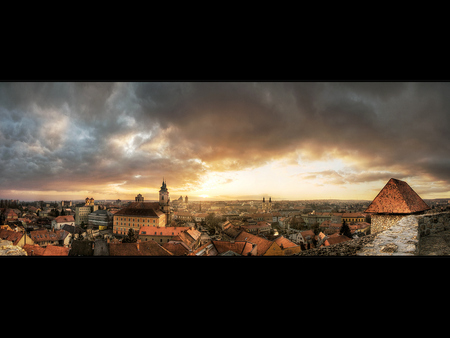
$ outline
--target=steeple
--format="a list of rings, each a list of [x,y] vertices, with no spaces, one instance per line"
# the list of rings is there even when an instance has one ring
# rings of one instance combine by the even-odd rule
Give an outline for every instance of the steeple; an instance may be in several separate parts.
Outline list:
[[[165,181],[163,177],[162,187],[161,185],[161,191],[167,191],[167,186]]]

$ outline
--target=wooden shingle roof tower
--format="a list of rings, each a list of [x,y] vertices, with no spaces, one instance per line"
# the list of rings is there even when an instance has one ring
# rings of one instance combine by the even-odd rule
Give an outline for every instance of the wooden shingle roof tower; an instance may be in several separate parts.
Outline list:
[[[366,213],[383,214],[409,214],[416,213],[431,209],[411,187],[405,182],[397,179],[391,178],[365,211]]]

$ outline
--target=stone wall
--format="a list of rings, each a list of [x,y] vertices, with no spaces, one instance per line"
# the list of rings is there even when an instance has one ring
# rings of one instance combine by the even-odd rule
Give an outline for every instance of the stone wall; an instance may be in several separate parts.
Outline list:
[[[375,214],[371,216],[371,232],[372,234],[380,232],[385,230],[393,226],[399,222],[400,220],[409,215],[391,215]]]
[[[357,256],[389,256],[393,255],[412,256],[417,254],[419,242],[418,233],[418,216],[412,215],[407,216],[403,216],[397,223],[385,230],[374,235],[377,235],[372,242],[367,244],[361,250],[356,253]]]
[[[436,233],[446,230],[450,230],[450,212],[440,212],[442,213],[427,214],[418,216],[418,230],[419,238],[425,236]]]
[[[339,243],[327,246],[305,250],[298,253],[297,256],[353,256],[366,245],[367,245],[373,241],[376,235],[372,234],[370,235],[364,236],[357,239],[352,239],[352,240]]]
[[[441,213],[403,216],[397,223],[382,231],[374,234],[375,238],[372,242],[367,244],[355,254],[359,256],[379,256],[402,255],[409,256],[418,255],[420,250],[420,239],[429,235],[441,232],[441,231],[450,230],[450,212],[443,212]],[[386,218],[386,225],[393,219]]]

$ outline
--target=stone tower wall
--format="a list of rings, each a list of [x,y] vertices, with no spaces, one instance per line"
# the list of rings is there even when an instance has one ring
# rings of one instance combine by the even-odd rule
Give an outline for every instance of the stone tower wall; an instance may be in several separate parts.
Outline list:
[[[409,215],[379,215],[375,214],[371,216],[371,234],[383,231],[391,227],[400,221],[400,220]]]

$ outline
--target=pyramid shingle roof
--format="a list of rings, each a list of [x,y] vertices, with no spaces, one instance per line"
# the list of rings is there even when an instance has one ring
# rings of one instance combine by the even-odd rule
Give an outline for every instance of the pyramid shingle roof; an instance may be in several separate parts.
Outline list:
[[[366,210],[367,213],[398,214],[407,214],[431,209],[410,186],[405,182],[397,179],[391,178],[375,198]]]

